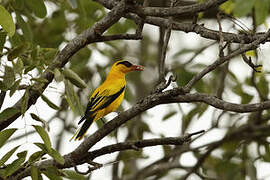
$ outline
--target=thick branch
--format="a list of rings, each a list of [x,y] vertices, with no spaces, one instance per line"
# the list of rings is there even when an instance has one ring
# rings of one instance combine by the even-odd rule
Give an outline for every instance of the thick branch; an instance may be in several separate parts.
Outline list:
[[[87,154],[88,150],[94,145],[110,133],[132,118],[141,113],[159,104],[177,103],[192,102],[203,102],[210,105],[215,107],[221,109],[228,111],[241,112],[252,112],[256,111],[270,108],[270,100],[261,103],[249,104],[241,104],[231,103],[221,100],[214,96],[199,93],[183,95],[183,91],[178,88],[150,95],[144,98],[143,100],[136,104],[131,108],[121,113],[116,117],[107,123],[78,146],[75,150],[68,154],[64,156],[65,164],[63,165],[56,163],[53,159],[43,161],[35,165],[42,169],[51,166],[55,166],[59,168],[67,168],[71,167],[75,164],[81,164],[85,158],[82,154]],[[22,174],[19,174],[20,177],[24,177],[30,174],[30,169],[26,169]]]
[[[68,43],[58,54],[53,61],[53,63],[41,74],[41,78],[46,79],[48,83],[44,83],[36,82],[29,90],[29,94],[28,109],[31,105],[35,104],[41,93],[43,92],[53,79],[54,75],[53,72],[55,68],[62,68],[70,59],[75,53],[85,46],[90,43],[99,42],[105,40],[109,37],[101,37],[100,35],[102,34],[110,27],[115,23],[124,15],[125,11],[124,3],[118,3],[113,10],[108,13],[108,15],[98,22],[92,27],[88,29]],[[4,121],[0,121],[0,130],[2,130],[9,126],[13,122],[21,115],[21,99],[14,106],[14,108],[18,108],[19,112]]]
[[[135,6],[135,9],[134,6],[133,6],[129,8],[130,12],[136,13],[137,14],[141,16],[154,16],[159,17],[170,16],[188,14],[186,13],[192,14],[197,13],[203,11],[210,10],[208,9],[214,7],[218,6],[227,1],[228,0],[209,0],[207,1],[202,3],[198,3],[193,5],[181,6],[171,8],[161,7],[149,7]]]
[[[224,42],[241,43],[247,44],[252,42],[264,35],[265,33],[244,34],[238,34],[226,32],[221,32],[213,30],[207,28],[202,25],[200,25],[192,23],[181,23],[173,21],[172,26],[172,30],[176,30],[183,31],[187,33],[189,32],[193,32],[198,34],[202,37],[209,39],[216,40],[220,41],[220,33],[222,33],[224,40]],[[143,20],[145,24],[146,23],[154,25],[163,27],[169,25],[169,20],[165,18],[155,17],[146,16]],[[105,7],[109,9],[111,9],[115,6],[117,5],[117,1],[109,0],[96,0],[97,2],[101,4]],[[135,22],[140,21],[141,18],[137,15],[133,13],[129,13],[125,15],[126,18],[133,19]],[[270,41],[270,38],[268,38],[267,41]]]
[[[103,148],[96,150],[93,151],[88,153],[87,157],[92,160],[95,158],[105,154],[107,154],[120,151],[133,149],[137,150],[140,148],[148,147],[152,146],[163,145],[181,145],[186,142],[190,141],[190,137],[187,135],[185,135],[181,137],[173,137],[159,138],[143,140],[139,141],[135,141],[119,143],[103,147]]]

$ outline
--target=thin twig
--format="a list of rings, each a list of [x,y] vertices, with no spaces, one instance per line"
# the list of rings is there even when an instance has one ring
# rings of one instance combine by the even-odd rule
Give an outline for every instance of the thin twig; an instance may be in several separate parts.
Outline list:
[[[242,53],[241,55],[243,60],[245,60],[243,61],[247,63],[245,64],[247,64],[256,72],[261,72],[261,70],[256,69],[263,66],[261,65],[256,65],[252,63],[252,61],[251,57],[247,58],[248,57],[244,54],[246,53]]]
[[[223,46],[224,40],[223,34],[222,32],[221,17],[219,13],[217,15],[217,19],[219,27],[219,57],[224,57],[224,50],[223,52],[224,48]]]
[[[167,49],[169,41],[171,34],[172,24],[173,20],[172,17],[169,17],[169,19],[166,31],[164,35],[165,39],[163,43],[159,65],[159,83],[164,83],[165,81],[165,62]],[[174,5],[174,0],[171,0],[170,8],[171,6],[171,9]]]

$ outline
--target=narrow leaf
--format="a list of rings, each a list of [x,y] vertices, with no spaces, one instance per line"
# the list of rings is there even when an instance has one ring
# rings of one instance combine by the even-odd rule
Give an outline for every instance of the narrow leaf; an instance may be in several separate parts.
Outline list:
[[[18,90],[21,80],[20,78],[19,80],[15,81],[12,86],[11,86],[9,94],[11,98],[17,89]]]
[[[269,11],[270,1],[268,0],[259,0],[261,1],[256,1],[255,6],[255,12],[256,24],[257,26],[265,22],[266,19]]]
[[[21,75],[24,68],[24,64],[22,59],[20,58],[18,58],[15,64],[14,61],[12,61],[14,70],[14,72],[20,75]]]
[[[14,160],[11,164],[7,165],[6,169],[5,167],[6,173],[5,171],[5,176],[9,176],[20,168],[22,163],[24,163],[27,153],[27,151],[22,151],[24,152],[21,152],[17,154],[18,158],[19,159]]]
[[[29,94],[29,93],[28,89],[26,89],[24,94],[22,98],[21,107],[21,114],[24,115],[24,114],[28,108]]]
[[[251,12],[252,9],[254,5],[256,0],[247,0],[249,1],[243,0],[236,0],[236,1],[233,11],[234,15],[240,17],[244,16]]]
[[[169,112],[163,116],[162,120],[164,121],[175,115],[177,112],[176,111],[173,111]]]
[[[4,155],[1,159],[0,162],[0,167],[4,165],[4,164],[14,153],[18,148],[19,147],[21,146],[16,146],[18,147],[15,147]]]
[[[25,52],[25,51],[28,47],[29,44],[25,43],[26,44],[21,44],[17,46],[14,48],[9,52],[7,57],[9,61],[13,61],[14,59],[18,57]]]
[[[6,37],[7,33],[5,32],[0,32],[0,55],[2,53],[4,45],[6,41]]]
[[[38,180],[39,178],[40,173],[38,169],[34,166],[31,166],[31,176],[32,180]]]
[[[0,122],[3,122],[17,114],[19,114],[19,110],[15,108],[11,107],[12,108],[8,108],[4,110],[0,113]]]
[[[5,31],[7,32],[9,36],[13,36],[15,32],[15,25],[13,21],[12,17],[8,11],[1,5],[0,6],[0,24]]]
[[[70,80],[71,83],[80,88],[84,88],[87,87],[86,83],[73,71],[70,69],[64,69],[63,72],[64,77],[69,80]]]
[[[13,128],[11,129],[6,129],[0,132],[0,149],[2,147],[9,138],[17,129]]]
[[[55,70],[54,68],[54,77],[56,82],[62,82],[63,81],[63,77],[60,71],[56,68]]]
[[[40,143],[32,143],[39,147],[42,151],[48,153],[49,152],[45,145],[46,144]]]
[[[46,7],[43,0],[26,0],[25,2],[29,8],[33,11],[36,16],[40,18],[44,18],[46,16],[47,12]]]
[[[65,178],[72,180],[85,180],[88,179],[84,176],[75,172],[76,171],[68,170],[64,170],[62,171],[65,176]]]
[[[51,167],[45,169],[47,170],[43,172],[50,180],[62,180],[61,174],[58,170],[58,169]]]
[[[46,102],[48,106],[52,108],[52,109],[59,110],[60,108],[46,97],[46,96],[42,94],[41,96],[42,100]]]
[[[5,73],[3,78],[3,82],[8,88],[12,86],[12,82],[16,81],[15,80],[15,75],[14,70],[13,68],[9,66],[5,66]]]
[[[38,133],[42,139],[48,151],[49,152],[50,152],[52,148],[50,147],[52,146],[51,143],[49,136],[43,127],[34,125],[33,126]]]
[[[26,40],[30,41],[31,42],[33,38],[33,35],[30,27],[28,23],[26,23],[19,13],[16,13],[16,19],[18,24],[21,29]]]
[[[28,162],[30,164],[32,164],[37,161],[41,159],[46,153],[43,151],[38,151],[34,153],[29,157]]]
[[[52,157],[53,157],[54,160],[61,164],[64,164],[65,162],[64,158],[63,158],[59,152],[54,149],[52,149],[52,151],[48,154]]]
[[[83,114],[83,109],[80,101],[78,96],[73,87],[71,83],[68,82],[70,81],[64,81],[65,85],[65,90],[67,102],[68,102],[74,113],[81,115]]]
[[[48,125],[47,121],[41,118],[35,114],[34,113],[30,113],[30,114],[33,119],[42,123],[44,127],[47,131],[50,131],[49,125]]]

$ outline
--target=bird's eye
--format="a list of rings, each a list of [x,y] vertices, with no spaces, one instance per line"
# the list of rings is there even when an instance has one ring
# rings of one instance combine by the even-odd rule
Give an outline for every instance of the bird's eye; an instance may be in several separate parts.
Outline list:
[[[126,61],[120,61],[122,62],[118,62],[117,65],[122,64],[126,66],[127,67],[131,67],[132,65],[130,62]]]

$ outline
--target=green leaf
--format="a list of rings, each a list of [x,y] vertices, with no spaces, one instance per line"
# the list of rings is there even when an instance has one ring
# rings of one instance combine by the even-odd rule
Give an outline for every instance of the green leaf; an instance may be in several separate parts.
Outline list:
[[[15,80],[15,74],[13,68],[9,66],[5,66],[5,73],[3,78],[3,82],[8,88],[12,86],[12,82],[16,81]]]
[[[163,116],[162,120],[164,121],[175,115],[177,112],[175,111],[171,111],[169,112]]]
[[[268,81],[266,80],[265,75],[264,73],[260,73],[259,77],[259,81],[257,85],[261,93],[265,96],[267,96],[269,93]]]
[[[72,84],[68,83],[70,82],[65,80],[64,83],[65,83],[65,87],[66,99],[69,105],[73,111],[75,113],[81,115],[83,115],[83,109],[78,96],[76,92],[74,90]]]
[[[60,71],[56,68],[54,70],[54,77],[56,82],[62,82],[63,81],[63,77]]]
[[[38,151],[34,153],[29,157],[28,162],[30,164],[32,164],[37,161],[41,159],[46,153],[43,151]],[[45,145],[44,146],[45,148]]]
[[[33,143],[41,149],[41,150],[45,152],[49,155],[56,161],[61,164],[64,164],[65,163],[64,159],[59,152],[58,153],[55,149],[51,148],[49,149],[51,150],[48,150],[45,144],[41,143]]]
[[[29,93],[28,89],[26,89],[24,94],[22,98],[21,107],[21,113],[23,116],[26,111],[28,107]]]
[[[79,6],[77,4],[77,0],[68,0],[69,3],[73,9],[75,9]]]
[[[53,157],[54,160],[61,164],[64,164],[65,162],[64,158],[63,158],[59,152],[54,149],[52,149],[52,151],[48,154],[52,157]]]
[[[24,67],[24,64],[21,58],[18,58],[16,63],[13,64],[14,72],[20,75],[21,75]],[[14,62],[13,60],[12,62]]]
[[[75,172],[76,171],[68,170],[64,170],[62,171],[65,176],[64,177],[71,180],[86,180],[88,179],[84,176]]]
[[[39,147],[42,151],[47,153],[48,155],[49,152],[46,146],[44,145],[46,144],[40,143],[34,143],[35,145]],[[51,150],[50,149],[50,151],[51,151]]]
[[[87,86],[87,85],[75,72],[70,69],[64,69],[63,72],[64,77],[69,80],[70,80],[70,82],[80,88],[86,88]]]
[[[0,149],[2,147],[9,138],[17,129],[13,128],[11,129],[6,129],[0,132]]]
[[[9,94],[11,98],[12,96],[15,92],[17,90],[18,90],[21,80],[20,78],[19,80],[15,81],[12,86],[11,86]]]
[[[24,1],[22,0],[14,0],[13,2],[12,0],[12,5],[15,9],[19,10],[23,10],[24,6]]]
[[[23,43],[25,44],[21,44],[17,46],[10,51],[9,52],[7,57],[9,61],[13,61],[14,59],[18,57],[25,52],[25,50],[28,48],[29,44],[27,43]]]
[[[26,158],[27,152],[28,151],[24,151],[17,154],[18,159],[14,160],[11,164],[7,165],[6,169],[5,167],[6,173],[5,171],[5,176],[9,176],[20,168],[21,168],[21,166],[24,162]]]
[[[8,33],[9,36],[13,36],[15,32],[15,25],[13,21],[12,17],[6,9],[1,5],[0,6],[0,24],[4,30]]]
[[[52,108],[52,109],[59,110],[60,108],[47,98],[45,95],[41,94],[41,96],[42,100],[46,102],[48,106]]]
[[[257,26],[265,22],[266,19],[268,14],[269,10],[270,1],[268,0],[258,0],[260,1],[256,1],[255,6],[255,12],[256,24]]]
[[[246,166],[246,170],[247,174],[250,179],[251,180],[257,180],[257,170],[254,164],[251,159],[248,159],[246,163],[245,162]]]
[[[49,65],[52,61],[56,55],[58,51],[56,48],[40,48],[39,51],[39,57],[43,60],[42,62],[47,65]]]
[[[25,39],[31,42],[33,38],[33,35],[30,27],[28,23],[26,23],[19,13],[16,13],[16,19],[18,24],[22,31],[24,35]]]
[[[31,81],[34,81],[42,83],[47,83],[49,81],[47,79],[43,78],[39,77],[41,78],[31,78]]]
[[[0,30],[0,55],[2,53],[4,45],[6,42],[6,37],[7,33],[5,32],[1,32]]]
[[[8,119],[12,117],[17,114],[19,114],[19,110],[15,108],[11,107],[12,108],[8,108],[4,110],[0,113],[0,122],[6,121]]]
[[[46,16],[47,12],[46,7],[43,0],[26,0],[25,2],[28,7],[33,11],[36,16],[40,18],[44,18]]]
[[[16,146],[18,147],[15,147],[4,155],[1,159],[0,162],[0,167],[4,165],[4,164],[14,153],[20,146]]]
[[[30,113],[30,114],[33,119],[42,123],[44,127],[47,131],[50,131],[49,125],[48,125],[47,121],[41,118],[35,114],[34,113]]]
[[[253,98],[253,95],[247,94],[249,93],[244,92],[242,87],[241,84],[237,84],[233,89],[233,93],[234,92],[240,96],[241,98],[241,102],[242,104],[246,104],[250,102]]]
[[[62,180],[61,173],[58,171],[59,170],[53,167],[50,167],[46,168],[46,170],[42,173],[44,174],[51,180]]]
[[[231,14],[232,10],[233,10],[234,2],[233,2],[230,0],[227,1],[218,7],[221,9],[221,10],[227,14]]]
[[[36,166],[31,166],[31,176],[32,180],[39,180],[39,176],[41,175],[38,169],[39,168],[34,167]]]
[[[235,6],[233,10],[234,15],[238,17],[241,17],[246,15],[251,12],[251,11],[254,6],[256,0],[236,0],[236,2]]]
[[[50,139],[48,134],[43,127],[35,125],[33,125],[33,126],[38,133],[42,139],[49,153],[51,151],[52,147]]]

